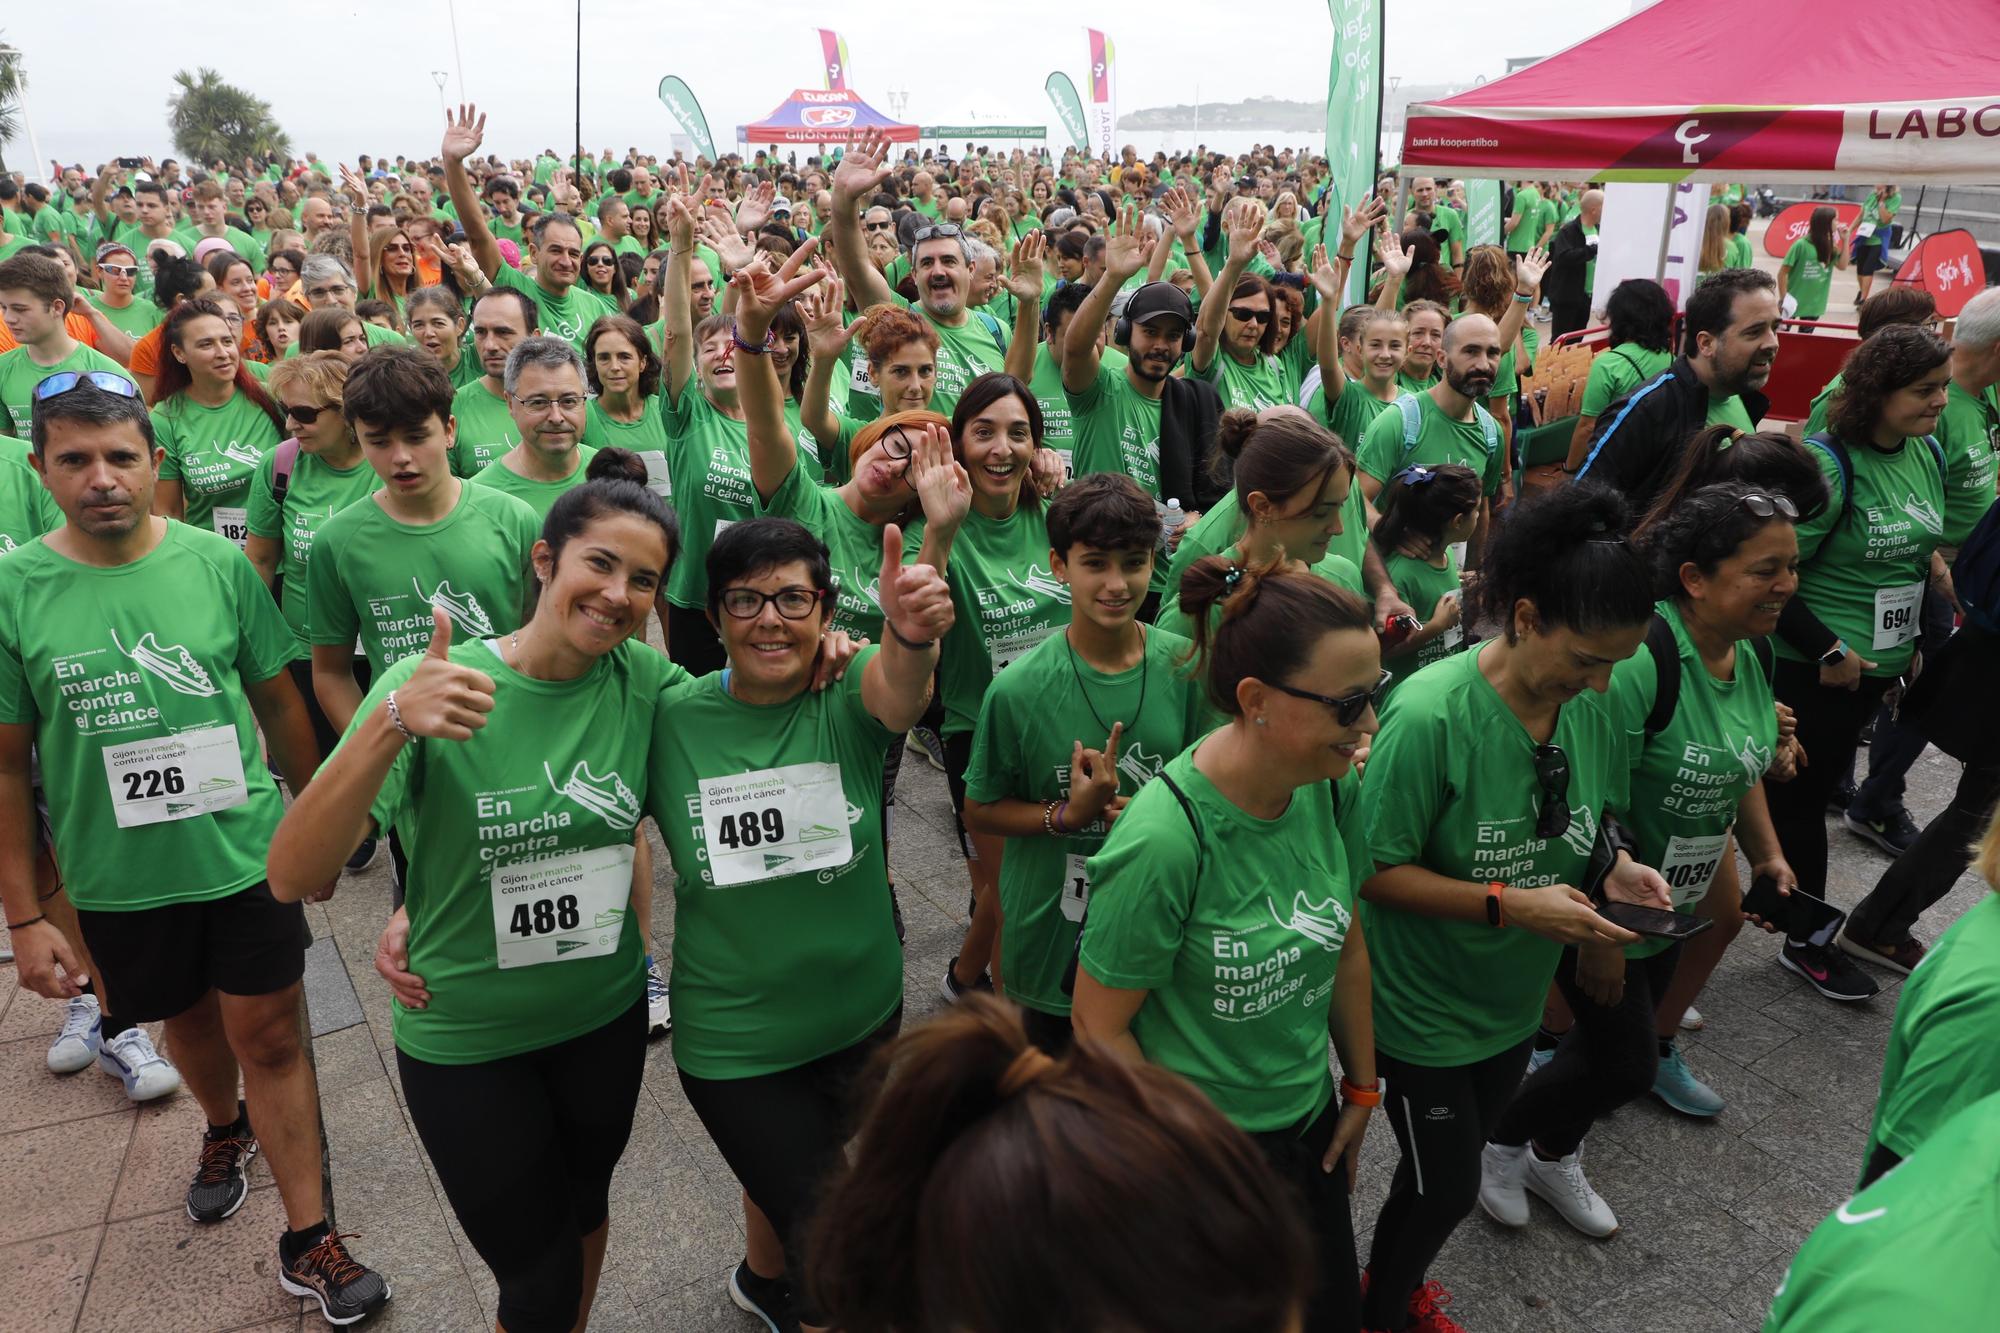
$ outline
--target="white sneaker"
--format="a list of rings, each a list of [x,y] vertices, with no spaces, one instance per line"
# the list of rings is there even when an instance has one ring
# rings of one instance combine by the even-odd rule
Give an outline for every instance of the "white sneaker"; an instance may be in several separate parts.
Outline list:
[[[1572,1227],[1586,1235],[1597,1238],[1609,1237],[1617,1231],[1619,1224],[1614,1213],[1590,1185],[1580,1168],[1580,1149],[1554,1162],[1544,1162],[1531,1151],[1526,1151],[1525,1187],[1553,1206]]]
[[[98,1065],[104,1072],[120,1079],[129,1100],[136,1102],[152,1100],[175,1092],[181,1085],[181,1078],[174,1066],[158,1053],[144,1030],[135,1026],[101,1043],[98,1053]]]
[[[668,984],[655,962],[647,967],[645,975],[645,984],[648,1012],[648,1035],[670,1032],[672,1028],[670,996]]]
[[[1521,1227],[1527,1225],[1530,1210],[1524,1187],[1527,1160],[1531,1155],[1527,1146],[1509,1147],[1488,1142],[1481,1152],[1481,1180],[1478,1197],[1482,1209],[1496,1222],[1509,1227]]]
[[[47,1067],[55,1074],[71,1074],[86,1068],[98,1056],[100,1010],[99,1003],[95,995],[85,994],[69,999],[62,1028],[47,1053]]]
[[[1701,1031],[1705,1025],[1705,1019],[1698,1009],[1691,1005],[1686,1010],[1680,1021],[1679,1026],[1682,1030],[1691,1031]]]

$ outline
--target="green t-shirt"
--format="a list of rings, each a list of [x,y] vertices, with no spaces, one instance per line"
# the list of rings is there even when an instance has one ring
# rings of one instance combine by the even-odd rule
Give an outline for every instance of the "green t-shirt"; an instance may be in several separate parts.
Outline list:
[[[583,356],[586,334],[596,319],[604,315],[620,313],[614,302],[590,290],[586,283],[578,282],[559,298],[512,267],[502,263],[492,278],[495,286],[512,288],[528,295],[540,310],[540,327],[546,335],[567,339]]]
[[[705,607],[707,554],[716,535],[731,523],[756,516],[761,507],[749,470],[746,423],[726,416],[710,403],[692,372],[677,396],[670,393],[663,399],[663,417],[669,437],[677,442],[668,460],[683,548],[677,555],[667,581],[667,596],[672,605],[698,609]]]
[[[1052,574],[1050,545],[1042,505],[1024,503],[1007,520],[994,520],[972,508],[955,536],[945,570],[956,621],[942,640],[939,676],[945,713],[944,735],[973,731],[989,684],[1003,669],[1071,620],[1070,590]],[[905,562],[914,561],[921,549],[924,525],[913,524],[905,536]]]
[[[54,365],[42,366],[31,360],[29,347],[16,346],[0,354],[0,432],[28,441],[31,437],[34,389],[47,377],[65,371],[108,371],[129,378],[129,372],[109,357],[82,343],[77,343],[71,352]]]
[[[1451,262],[1451,248],[1454,243],[1459,246],[1461,254],[1466,247],[1465,226],[1464,219],[1454,207],[1440,203],[1433,207],[1431,233],[1446,232],[1448,236],[1441,246],[1441,260],[1449,266]]]
[[[248,500],[252,476],[281,440],[279,430],[262,408],[244,392],[236,391],[221,407],[204,407],[182,392],[157,405],[151,412],[156,441],[164,452],[159,471],[160,480],[181,482],[185,522],[193,526],[214,529],[241,547],[247,534]]]
[[[827,627],[879,642],[884,638],[883,615],[879,602],[883,529],[860,518],[840,496],[837,489],[814,480],[803,466],[796,465],[761,509],[764,514],[795,519],[827,545],[836,589],[835,611]]]
[[[443,607],[453,624],[455,638],[485,638],[519,629],[531,586],[530,554],[541,528],[533,510],[516,498],[491,488],[462,482],[459,500],[445,517],[429,525],[406,525],[392,518],[376,500],[353,504],[327,519],[316,536],[308,569],[308,638],[313,645],[352,645],[358,638],[376,678],[394,661],[426,650],[433,630],[432,606]]]
[[[295,459],[281,513],[274,497],[276,452],[265,456],[253,474],[247,501],[247,531],[254,536],[277,540],[279,589],[284,616],[296,635],[299,657],[309,657],[307,572],[315,536],[332,515],[366,498],[381,486],[380,480],[364,459],[345,469],[336,469],[302,449]]]
[[[1366,429],[1357,452],[1359,470],[1385,483],[1404,467],[1413,464],[1459,464],[1469,467],[1483,478],[1483,493],[1490,496],[1498,492],[1506,465],[1505,448],[1488,448],[1485,423],[1477,418],[1487,409],[1476,404],[1474,420],[1459,422],[1446,416],[1429,393],[1414,394],[1419,411],[1419,428],[1414,447],[1405,448],[1406,423],[1402,409],[1383,410]]]
[[[1399,596],[1412,607],[1419,620],[1427,623],[1432,618],[1440,597],[1449,593],[1456,601],[1461,595],[1460,567],[1455,553],[1447,546],[1442,566],[1434,565],[1428,560],[1409,557],[1392,551],[1382,553],[1388,575]],[[1419,646],[1414,654],[1384,659],[1384,665],[1394,673],[1389,689],[1424,667],[1461,651],[1465,646],[1465,629],[1462,619],[1460,624]]]
[[[1746,406],[1738,395],[1732,395],[1722,398],[1710,398],[1705,421],[1706,425],[1726,424],[1746,433],[1755,432],[1756,424],[1750,417]]]
[[[1190,375],[1207,381],[1216,388],[1225,409],[1242,408],[1257,410],[1277,406],[1297,405],[1300,383],[1282,357],[1258,355],[1248,366],[1238,361],[1224,349],[1218,347],[1206,372],[1195,372],[1190,361]]]
[[[1811,401],[1803,435],[1807,437],[1828,432],[1832,397],[1843,387],[1844,380],[1841,373],[1837,373]],[[1941,440],[1944,427],[1942,420],[1939,427]],[[1950,404],[1948,400],[1946,412],[1950,412]]]
[[[1860,217],[1854,232],[1863,247],[1881,248],[1884,244],[1890,227],[1901,208],[1901,197],[1899,189],[1884,200],[1878,199],[1872,192],[1863,203]],[[1887,223],[1880,220],[1883,210],[1887,213]]]
[[[29,463],[30,447],[26,441],[0,437],[0,556],[5,554],[64,524],[65,518],[41,479]]]
[[[1843,506],[1838,464],[1824,447],[1807,445],[1828,483],[1832,499],[1824,513],[1797,525],[1800,565],[1798,596],[1828,629],[1876,667],[1865,673],[1872,677],[1899,676],[1910,660],[1932,551],[1940,544],[1944,527],[1945,487],[1932,447],[1920,439],[1908,438],[1891,451],[1850,444],[1847,449],[1852,469],[1851,496]],[[1780,637],[1773,639],[1778,655],[1801,662],[1806,656]]]
[[[654,715],[647,810],[656,820],[675,872],[675,929],[671,981],[675,1013],[674,1058],[680,1069],[704,1079],[746,1078],[796,1067],[851,1046],[877,1030],[903,1002],[902,961],[888,901],[880,821],[882,763],[893,737],[862,703],[862,680],[875,647],[860,653],[841,682],[772,706],[749,705],[727,693],[728,671],[675,685]],[[803,977],[827,978],[827,986],[800,986]],[[716,835],[705,832],[704,802]]]
[[[225,226],[222,237],[237,255],[252,265],[255,272],[263,273],[267,266],[267,257],[263,246],[250,234],[234,227]],[[196,227],[189,225],[173,233],[172,238],[183,246],[190,258],[201,241],[208,238]]]
[[[423,1010],[392,1005],[396,1047],[419,1060],[450,1065],[482,1063],[550,1046],[605,1025],[639,1000],[646,943],[629,923],[635,829],[645,812],[655,714],[666,688],[687,676],[660,653],[630,640],[596,660],[582,677],[566,681],[533,680],[506,665],[493,639],[453,645],[449,658],[494,678],[493,712],[467,742],[418,738],[401,749],[370,809],[379,829],[402,824],[412,852],[406,880],[410,967],[424,978],[431,999]],[[412,656],[377,678],[349,730],[350,736],[419,665]]]
[[[1802,320],[1817,320],[1823,316],[1828,300],[1834,266],[1831,262],[1822,262],[1809,237],[1801,237],[1791,245],[1780,266],[1788,273],[1788,292],[1797,302],[1795,317]]]
[[[1755,267],[1754,250],[1746,233],[1733,233],[1726,242],[1725,266],[1733,268],[1748,268]]]
[[[520,499],[534,511],[538,522],[545,520],[554,504],[563,494],[587,481],[588,463],[597,450],[585,445],[579,445],[576,450],[575,466],[568,476],[556,481],[540,481],[524,477],[507,466],[503,458],[496,459],[473,478],[474,483],[498,490]]]
[[[1947,467],[1943,544],[1952,548],[1963,544],[1994,502],[1996,493],[1996,450],[2000,450],[2000,386],[1988,386],[1975,398],[1954,381],[1949,385],[1946,405],[1934,431],[1945,452]]]
[[[1122,722],[1118,793],[1129,798],[1157,775],[1162,766],[1196,740],[1205,722],[1201,682],[1188,678],[1180,663],[1192,646],[1179,634],[1148,628],[1140,664],[1117,674],[1101,673],[1072,652],[1065,629],[1050,635],[995,680],[984,699],[965,777],[968,799],[988,804],[1011,797],[1039,804],[1066,798],[1074,742],[1101,749],[1114,722]],[[1071,1002],[1062,985],[1089,897],[1083,862],[1101,847],[1108,827],[1101,819],[1070,835],[1009,838],[1000,871],[1003,970],[1010,999],[1047,1014],[1067,1015]]]
[[[1580,416],[1598,418],[1621,396],[1650,381],[1666,370],[1671,361],[1670,353],[1646,348],[1639,344],[1628,342],[1610,348],[1592,359],[1579,409]]]
[[[1077,394],[1065,392],[1074,438],[1072,472],[1079,477],[1099,472],[1121,473],[1131,478],[1159,504],[1170,498],[1160,494],[1158,472],[1161,399],[1146,397],[1134,388],[1125,369],[1101,363],[1096,381]]]
[[[1672,717],[1658,735],[1647,737],[1644,724],[1657,699],[1659,675],[1653,653],[1645,648],[1614,666],[1609,694],[1611,708],[1624,730],[1631,765],[1630,802],[1623,819],[1638,841],[1637,861],[1657,869],[1669,884],[1675,911],[1691,912],[1704,897],[1725,856],[1740,802],[1759,784],[1777,745],[1775,703],[1770,684],[1748,640],[1737,643],[1732,680],[1718,680],[1708,671],[1688,636],[1679,608],[1669,599],[1657,603],[1658,614],[1671,626],[1681,666],[1678,700]],[[1625,948],[1628,958],[1645,958],[1661,952],[1671,942],[1651,936]]]
[[[450,458],[450,468],[454,475],[464,479],[474,477],[519,443],[519,435],[505,398],[486,389],[482,379],[457,389],[452,402],[456,431]]]
[[[1352,376],[1344,378],[1342,394],[1328,410],[1323,387],[1316,391],[1308,410],[1324,422],[1351,451],[1356,450],[1375,419],[1394,407],[1394,402],[1375,398],[1360,380]],[[1366,496],[1357,480],[1342,511],[1342,532],[1333,539],[1328,551],[1344,556],[1358,568],[1364,564],[1368,528]]]
[[[1236,1126],[1253,1133],[1283,1130],[1308,1120],[1329,1104],[1333,1091],[1328,1055],[1328,1012],[1341,948],[1352,920],[1359,882],[1341,826],[1343,812],[1359,804],[1353,773],[1342,781],[1336,808],[1334,783],[1317,783],[1296,790],[1284,814],[1269,820],[1253,817],[1222,795],[1195,766],[1191,748],[1168,762],[1162,774],[1183,791],[1201,825],[1198,832],[1165,781],[1150,783],[1134,797],[1086,868],[1092,899],[1079,965],[1105,987],[1149,992],[1130,1025],[1146,1058],[1192,1081]]]
[[[1629,771],[1623,732],[1599,695],[1587,692],[1561,706],[1551,741],[1569,757],[1571,824],[1562,838],[1542,839],[1533,834],[1543,799],[1533,763],[1534,740],[1479,670],[1480,652],[1465,652],[1419,671],[1401,684],[1385,708],[1364,786],[1365,818],[1374,861],[1384,868],[1415,863],[1448,878],[1529,888],[1580,882],[1605,809],[1624,810]],[[1524,929],[1433,917],[1366,902],[1363,909],[1373,968],[1376,1047],[1412,1064],[1443,1068],[1477,1062],[1526,1040],[1536,1029],[1562,946]]]
[[[1989,891],[1941,936],[1903,986],[1888,1044],[1865,1163],[1879,1145],[1906,1159],[1917,1153],[1944,1123],[1966,1106],[2000,1092],[2000,1062],[1994,1058],[1994,1035],[2000,1032],[2000,896]]]
[[[170,520],[158,546],[136,561],[107,569],[75,563],[36,541],[0,561],[0,722],[33,727],[55,838],[55,854],[73,905],[91,911],[127,911],[225,897],[265,879],[265,856],[284,806],[269,773],[244,684],[265,682],[284,671],[293,651],[293,637],[251,565],[226,538]]]
[[[1966,1107],[1939,1129],[1925,1149],[1840,1206],[1811,1233],[1790,1264],[1761,1333],[1870,1333],[1915,1323],[1926,1329],[1976,1328],[1992,1320],[1995,1269],[2000,1267],[2000,1094]]]
[[[1169,600],[1177,604],[1179,587],[1187,569],[1199,558],[1228,551],[1241,540],[1248,524],[1233,488],[1184,533],[1175,549],[1167,573],[1167,590],[1162,603],[1163,615]],[[1324,577],[1365,596],[1359,571],[1367,540],[1365,497],[1358,485],[1354,485],[1341,512],[1342,531],[1330,541],[1326,556],[1314,569]]]
[[[665,422],[662,398],[656,393],[643,398],[641,418],[633,423],[615,420],[603,411],[597,398],[593,398],[587,406],[584,442],[594,450],[615,446],[631,451],[645,462],[648,472],[647,485],[664,499],[671,500],[672,492],[668,456],[672,449]]]
[[[1512,254],[1524,254],[1532,249],[1539,236],[1542,223],[1541,196],[1537,186],[1523,185],[1516,188],[1514,203],[1514,215],[1520,216],[1520,222],[1506,234],[1505,249]]]
[[[1043,444],[1061,457],[1066,470],[1074,468],[1075,427],[1067,393],[1064,389],[1060,359],[1046,342],[1037,349],[1030,389],[1035,396],[1043,416],[1044,426]]]
[[[160,325],[165,315],[151,301],[136,295],[126,307],[114,307],[99,299],[100,293],[91,293],[90,297],[94,307],[101,312],[112,325],[136,341]]]

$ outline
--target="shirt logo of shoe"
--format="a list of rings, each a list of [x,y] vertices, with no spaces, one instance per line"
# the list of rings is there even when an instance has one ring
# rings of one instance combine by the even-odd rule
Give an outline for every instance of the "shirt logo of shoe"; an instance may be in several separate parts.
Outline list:
[[[1572,816],[1569,827],[1562,836],[1562,841],[1578,854],[1587,857],[1592,853],[1596,839],[1596,820],[1587,807],[1572,807]]]
[[[1772,762],[1773,754],[1770,748],[1756,744],[1753,738],[1746,735],[1738,747],[1733,751],[1734,755],[1743,766],[1747,775],[1752,782],[1759,781]]]
[[[1055,578],[1049,566],[1030,564],[1025,578],[1010,571],[1009,575],[1019,587],[1054,598],[1064,605],[1069,605],[1071,598],[1068,586]]]
[[[419,582],[413,577],[413,585],[419,597],[430,605],[444,610],[457,628],[474,637],[491,637],[496,631],[474,594],[460,594],[451,588],[448,580],[440,582],[431,594],[425,594]]]
[[[842,831],[823,824],[815,824],[807,826],[799,831],[797,840],[802,843],[821,841],[838,838]]]
[[[254,446],[233,441],[216,449],[218,453],[231,460],[254,468],[261,464],[263,456]]]
[[[0,532],[0,556],[17,549],[17,543],[8,535]]]
[[[1920,523],[1933,535],[1941,534],[1943,530],[1943,521],[1938,511],[1928,500],[1911,494],[1907,495],[1902,507],[1905,512]]]
[[[847,805],[846,809],[847,823],[851,826],[859,822],[866,813],[862,808],[850,801]]]
[[[552,790],[594,813],[615,829],[628,831],[636,827],[641,813],[639,801],[614,770],[601,777],[591,773],[586,760],[577,763],[566,780],[558,784],[546,761],[544,767]]]
[[[185,647],[178,645],[160,645],[154,632],[146,632],[132,648],[125,647],[113,630],[112,637],[115,645],[141,669],[162,680],[178,693],[195,697],[211,697],[219,693],[207,672]]]
[[[1145,752],[1140,742],[1135,739],[1118,760],[1118,769],[1137,786],[1142,785],[1159,774],[1164,764],[1164,758],[1159,754]]]
[[[1341,948],[1350,922],[1349,911],[1334,896],[1316,904],[1301,890],[1295,893],[1289,916],[1281,912],[1275,902],[1267,897],[1267,903],[1277,924],[1306,936],[1329,950]]]

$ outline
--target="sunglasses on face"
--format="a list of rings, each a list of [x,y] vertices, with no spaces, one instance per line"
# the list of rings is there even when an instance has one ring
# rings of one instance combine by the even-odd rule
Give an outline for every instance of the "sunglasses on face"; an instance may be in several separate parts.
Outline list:
[[[285,404],[284,411],[287,419],[295,421],[302,425],[313,425],[323,413],[331,409],[325,405],[318,406]]]
[[[138,271],[137,265],[120,265],[100,263],[99,267],[105,275],[122,278],[135,278]]]
[[[783,619],[795,621],[808,618],[819,604],[824,594],[816,590],[802,587],[787,587],[772,593],[765,593],[754,589],[738,587],[725,590],[718,600],[723,611],[735,619],[750,620],[759,617],[767,604],[773,604]]]
[[[615,266],[615,258],[608,255],[594,255],[585,262],[592,266]]]
[[[1260,310],[1249,308],[1232,306],[1228,308],[1227,312],[1230,317],[1240,322],[1248,323],[1267,324],[1272,320],[1272,312],[1268,310]]]
[[[102,390],[124,397],[139,398],[140,394],[136,384],[123,376],[107,371],[63,371],[45,377],[34,388],[32,397],[35,402],[47,401],[77,389],[84,382]]]
[[[1538,814],[1535,831],[1538,838],[1547,839],[1560,837],[1568,831],[1572,818],[1567,799],[1570,781],[1570,767],[1566,754],[1560,746],[1545,743],[1534,747],[1533,758],[1536,778],[1544,801]]]
[[[863,226],[865,231],[888,231],[893,229],[893,221],[881,221],[879,222],[864,222]]]
[[[1272,688],[1291,697],[1321,703],[1332,709],[1339,724],[1344,727],[1354,727],[1370,708],[1375,707],[1381,694],[1392,679],[1392,673],[1383,670],[1374,687],[1340,697],[1330,697],[1275,682],[1266,682]]]

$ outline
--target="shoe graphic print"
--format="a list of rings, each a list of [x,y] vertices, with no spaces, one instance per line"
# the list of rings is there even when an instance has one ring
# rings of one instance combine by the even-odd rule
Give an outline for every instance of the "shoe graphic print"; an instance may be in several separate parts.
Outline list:
[[[640,802],[614,770],[601,778],[589,771],[587,761],[579,761],[565,781],[558,784],[546,761],[544,767],[552,790],[598,815],[609,825],[620,830],[630,830],[636,827],[641,814]]]
[[[1943,530],[1943,520],[1937,509],[1926,499],[1913,494],[1907,494],[1902,507],[1905,513],[1917,521],[1933,536],[1941,534]]]
[[[252,468],[258,467],[262,462],[264,455],[251,445],[233,441],[218,447],[217,453],[233,461]]]
[[[1064,605],[1069,605],[1071,597],[1069,586],[1054,577],[1048,565],[1036,565],[1031,563],[1025,578],[1009,570],[1009,576],[1016,584],[1024,589],[1052,597]]]
[[[1774,757],[1771,747],[1758,745],[1752,737],[1746,735],[1732,751],[1733,755],[1743,766],[1751,782],[1759,781],[1769,767]]]
[[[452,589],[448,579],[440,582],[432,593],[426,595],[419,581],[413,577],[413,585],[419,598],[428,604],[444,610],[458,629],[473,637],[486,638],[494,635],[496,629],[473,594],[461,594]]]
[[[1577,854],[1587,857],[1591,855],[1596,841],[1597,820],[1587,806],[1572,807],[1572,816],[1569,827],[1562,836],[1562,840]]]
[[[141,669],[163,681],[178,693],[194,697],[211,697],[219,693],[207,672],[185,647],[178,645],[160,645],[154,632],[149,631],[140,638],[135,646],[128,648],[119,639],[115,630],[111,632],[115,645]]]
[[[1267,904],[1276,923],[1301,933],[1329,950],[1337,950],[1342,946],[1350,923],[1350,912],[1333,896],[1321,902],[1313,902],[1303,890],[1295,893],[1289,915],[1281,911],[1276,903],[1267,897]]]
[[[1162,755],[1146,752],[1139,741],[1135,740],[1118,759],[1117,766],[1121,774],[1130,781],[1135,790],[1158,775],[1163,768],[1165,760]]]

